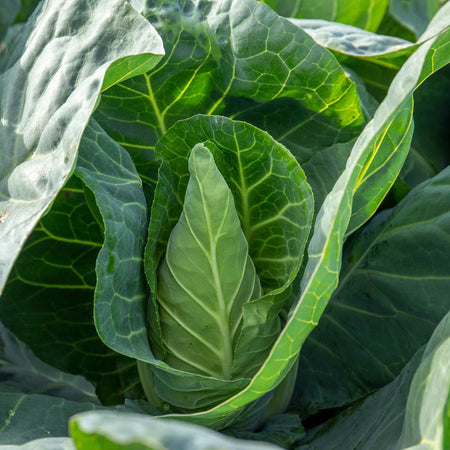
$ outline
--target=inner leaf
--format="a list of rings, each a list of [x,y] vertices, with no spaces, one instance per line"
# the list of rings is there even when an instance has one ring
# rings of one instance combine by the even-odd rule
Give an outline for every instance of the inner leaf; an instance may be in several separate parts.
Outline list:
[[[232,193],[216,165],[210,151],[202,144],[198,144],[193,149],[189,158],[190,177],[181,216],[170,236],[165,257],[159,270],[157,297],[159,308],[163,342],[166,349],[166,360],[172,367],[191,372],[223,379],[230,379],[235,346],[243,315],[243,304],[262,295],[261,285],[253,263],[248,253],[248,244],[240,224]]]

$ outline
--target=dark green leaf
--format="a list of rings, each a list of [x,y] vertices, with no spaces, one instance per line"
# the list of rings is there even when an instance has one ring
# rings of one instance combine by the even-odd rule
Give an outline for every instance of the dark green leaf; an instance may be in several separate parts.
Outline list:
[[[46,364],[39,360],[30,350],[26,345],[21,342],[8,330],[0,323],[0,382],[4,385],[10,386],[25,393],[36,393],[48,395],[76,401],[83,401],[98,402],[94,392],[94,388],[91,384],[81,377],[62,372],[53,367]]]
[[[349,241],[344,250],[340,283],[318,327],[311,335],[301,353],[297,392],[294,398],[294,404],[305,410],[312,412],[349,403],[375,390],[393,379],[421,345],[426,342],[436,325],[450,308],[448,292],[450,288],[450,265],[448,256],[450,249],[450,169],[446,169],[436,177],[415,189],[393,210],[381,214]]]
[[[31,440],[35,439],[51,437],[64,437],[68,435],[68,421],[71,416],[78,413],[99,408],[95,404],[71,401],[59,398],[36,394],[32,395],[22,393],[0,385],[0,444],[23,444]]]

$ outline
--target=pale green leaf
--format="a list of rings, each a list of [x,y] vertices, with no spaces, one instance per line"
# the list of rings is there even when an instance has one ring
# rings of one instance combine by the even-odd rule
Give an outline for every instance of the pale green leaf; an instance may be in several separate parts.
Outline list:
[[[146,70],[157,62],[163,53],[162,42],[153,28],[124,0],[81,0],[47,0],[37,15],[21,28],[20,34],[1,58],[0,93],[0,156],[2,160],[0,177],[0,286],[4,284],[13,264],[26,238],[55,197],[72,170],[82,133],[96,104],[104,77],[118,81],[118,67],[116,64],[110,77],[106,70],[116,59],[125,58],[128,64],[120,64],[121,78],[125,78],[129,75],[126,69],[131,69],[131,74],[136,74],[136,63],[131,55],[146,54],[147,60]],[[123,34],[124,28],[130,31]]]
[[[71,436],[79,449],[99,450],[109,448],[118,450],[123,449],[136,448],[144,450],[218,450],[224,449],[235,450],[276,450],[281,448],[267,443],[255,442],[248,442],[224,436],[216,432],[194,425],[160,419],[156,419],[134,414],[114,414],[106,412],[98,412],[94,413],[86,413],[75,416],[70,422]]]
[[[45,438],[41,439],[34,440],[22,445],[0,445],[0,450],[75,450],[75,446],[71,438]]]
[[[230,379],[235,349],[243,319],[243,304],[260,297],[262,293],[260,282],[248,253],[248,245],[237,214],[232,192],[214,162],[213,156],[203,144],[197,144],[189,155],[189,168],[190,176],[183,204],[183,211],[168,240],[166,253],[158,274],[157,297],[162,336],[167,363],[173,367],[189,372],[207,375],[222,379]]]

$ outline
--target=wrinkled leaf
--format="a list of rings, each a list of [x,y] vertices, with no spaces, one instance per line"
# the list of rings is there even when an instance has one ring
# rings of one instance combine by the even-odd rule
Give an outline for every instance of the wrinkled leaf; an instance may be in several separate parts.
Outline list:
[[[233,194],[236,207],[249,247],[250,253],[263,287],[271,293],[261,299],[245,304],[243,330],[238,344],[245,348],[245,352],[237,350],[236,374],[243,377],[255,370],[262,361],[279,333],[278,316],[281,307],[282,295],[300,268],[304,247],[308,236],[312,213],[312,195],[301,169],[291,154],[267,134],[247,124],[216,116],[197,116],[174,125],[158,143],[157,154],[165,160],[160,170],[160,176],[153,204],[145,262],[147,275],[152,292],[156,292],[156,271],[166,248],[170,233],[180,215],[189,175],[188,158],[192,148],[199,142],[204,142],[213,154],[216,163]],[[155,389],[165,401],[186,408],[204,406],[210,405],[220,397],[224,399],[239,385],[222,383],[224,391],[219,393],[213,390],[219,380],[198,378],[196,382],[203,386],[203,390],[197,393],[186,387],[182,397],[177,391],[176,387],[184,384],[190,375],[183,372],[171,372],[173,376],[168,380],[168,367],[152,361]],[[150,302],[150,332],[152,343],[158,355],[163,355],[163,351],[158,352],[158,333],[157,306]],[[248,383],[248,379],[241,379],[240,389]],[[267,323],[274,324],[268,331]],[[245,346],[246,340],[254,344]]]
[[[2,160],[0,178],[0,286],[4,284],[13,264],[26,238],[55,197],[72,170],[82,133],[95,106],[105,76],[109,83],[149,70],[159,60],[163,50],[161,40],[153,28],[124,0],[96,0],[91,2],[75,0],[47,0],[43,8],[24,26],[7,55],[0,59],[0,101],[0,156]],[[107,73],[108,67],[119,58],[123,60]],[[145,54],[145,65],[141,57],[133,58],[136,54]],[[122,34],[123,28],[130,31]]]
[[[408,77],[400,76],[403,90],[392,90],[392,95],[381,104],[372,122],[368,124],[353,148],[345,170],[331,192],[327,197],[316,220],[314,231],[308,251],[308,261],[302,283],[302,292],[300,298],[292,309],[285,328],[279,336],[264,364],[246,388],[229,400],[207,411],[186,417],[175,415],[179,419],[187,419],[204,425],[214,423],[240,406],[249,403],[277,386],[288,372],[297,358],[299,349],[308,335],[317,324],[329,298],[336,286],[340,267],[340,254],[351,213],[353,192],[359,185],[373,154],[373,146],[388,130],[402,105],[409,102],[416,85],[447,62],[449,55],[445,50],[445,46],[448,41],[448,33],[444,32],[436,38],[426,42],[411,58]]]
[[[265,130],[291,150],[301,162],[309,158],[314,151],[353,138],[364,124],[356,89],[334,57],[286,19],[277,16],[270,8],[253,0],[228,0],[221,2],[194,2],[190,0],[161,0],[157,2],[147,1],[142,7],[143,13],[163,37],[167,55],[157,69],[143,76],[121,83],[105,92],[95,118],[111,136],[131,153],[144,180],[153,184],[156,176],[153,150],[157,139],[178,120],[197,114],[220,114],[247,121]]]

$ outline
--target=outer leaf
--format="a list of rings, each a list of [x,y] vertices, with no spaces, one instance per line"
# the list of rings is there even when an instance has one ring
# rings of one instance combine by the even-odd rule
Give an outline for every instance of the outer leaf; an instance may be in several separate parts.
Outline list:
[[[4,0],[0,6],[0,54],[4,50],[2,42],[3,38],[7,31],[9,25],[13,22],[19,11],[20,5],[20,0]]]
[[[289,320],[264,364],[246,388],[227,401],[207,411],[189,416],[171,416],[209,425],[216,423],[237,408],[254,400],[278,385],[293,365],[298,355],[299,349],[312,329],[316,326],[330,296],[337,284],[341,249],[351,212],[353,193],[362,174],[367,160],[371,156],[372,145],[378,140],[380,135],[385,135],[390,126],[392,120],[397,114],[397,108],[410,97],[417,84],[444,64],[449,55],[445,47],[449,40],[448,33],[444,32],[438,37],[427,42],[413,55],[414,61],[410,66],[409,77],[403,81],[403,90],[392,91],[392,95],[379,108],[373,120],[366,128],[354,146],[345,171],[339,179],[333,190],[326,199],[317,218],[314,232],[309,248],[309,257],[302,283],[302,295],[291,311]]]
[[[392,382],[354,406],[345,410],[334,418],[311,430],[300,443],[305,445],[298,445],[298,450],[314,450],[319,449],[336,450],[358,448],[363,448],[369,450],[397,450],[405,417],[406,404],[413,377],[421,361],[424,350],[422,347],[401,372]]]
[[[113,450],[135,448],[153,450],[220,450],[225,448],[231,450],[244,450],[249,449],[260,450],[275,450],[281,448],[270,444],[264,443],[247,442],[224,436],[207,429],[174,421],[169,421],[151,418],[140,415],[126,414],[117,415],[106,412],[98,412],[93,414],[88,413],[75,416],[70,422],[71,434],[78,449],[100,450],[106,448]]]
[[[2,384],[18,389],[25,393],[44,394],[76,401],[83,401],[98,402],[94,392],[94,387],[81,377],[62,372],[42,362],[21,342],[8,330],[0,322],[0,380]]]
[[[450,168],[414,190],[393,210],[379,215],[367,226],[350,240],[344,251],[340,283],[330,302],[329,308],[322,317],[320,324],[305,344],[300,357],[300,369],[297,382],[298,391],[294,397],[294,405],[309,412],[350,403],[381,387],[393,379],[421,345],[426,343],[436,325],[450,308],[450,300],[447,294],[450,288],[450,263],[448,257],[450,247]]]
[[[237,214],[232,192],[214,162],[213,156],[204,145],[198,144],[193,149],[189,158],[190,177],[183,205],[183,211],[170,236],[164,260],[159,270],[157,298],[164,345],[167,354],[166,361],[171,366],[189,372],[212,376],[221,379],[230,379],[235,348],[243,318],[243,304],[262,296],[261,285],[248,251],[248,245]]]
[[[417,47],[417,45],[403,39],[390,36],[386,36],[366,31],[356,27],[328,21],[322,20],[291,19],[291,22],[303,29],[317,42],[321,45],[333,51],[336,55],[343,63],[352,65],[351,59],[356,58],[361,61],[366,61],[382,67],[387,67],[391,69],[398,70]]]
[[[446,66],[438,71],[435,75],[421,85],[415,96],[415,110],[414,115],[416,124],[413,139],[413,146],[400,176],[410,187],[414,187],[424,181],[438,173],[450,164],[450,156],[447,150],[448,142],[448,125],[450,117],[450,111],[448,107],[450,103],[450,92],[447,88],[450,84],[450,66]]]
[[[378,391],[356,406],[348,409],[335,418],[311,431],[303,442],[309,443],[298,448],[302,450],[324,448],[331,450],[345,448],[362,448],[370,450],[387,449],[429,449],[446,448],[443,441],[445,429],[445,404],[450,388],[450,313],[447,314],[436,329],[428,344],[419,350],[394,381]]]
[[[77,413],[90,410],[97,409],[97,405],[90,403],[76,402],[37,394],[31,395],[21,393],[9,388],[0,386],[0,422],[2,425],[0,429],[0,444],[23,444],[33,439],[52,437],[62,437],[67,436],[67,423],[70,417]]]
[[[7,327],[29,346],[38,357],[47,363],[64,371],[82,375],[97,384],[97,393],[103,402],[121,403],[123,396],[122,378],[127,385],[127,380],[134,372],[134,382],[137,376],[135,365],[128,358],[112,353],[101,341],[97,333],[92,315],[96,279],[94,270],[98,253],[103,243],[102,233],[86,202],[86,192],[78,178],[73,177],[62,190],[53,203],[51,211],[43,217],[25,245],[13,269],[0,303],[0,316]],[[83,139],[81,146],[81,154],[85,147]]]
[[[346,76],[342,68],[328,51],[317,45],[309,36],[256,0],[228,0],[216,2],[185,0],[144,1],[143,13],[157,28],[163,37],[168,54],[158,69],[144,76],[122,83],[105,93],[95,118],[112,137],[132,153],[141,173],[149,182],[156,177],[145,170],[154,167],[152,151],[158,137],[177,121],[198,113],[221,114],[249,122],[264,129],[295,153],[301,163],[314,151],[354,137],[362,127],[363,119],[355,86]]]
[[[355,188],[355,196],[351,220],[347,232],[349,234],[363,224],[376,210],[392,185],[401,169],[408,152],[413,130],[412,114],[413,96],[411,90],[410,95],[403,96],[402,104],[397,104],[395,112],[388,127],[376,135],[376,139],[369,142],[358,140],[355,146],[362,145],[371,147],[369,156],[365,162]],[[414,90],[423,83],[427,78],[450,62],[450,55],[448,51],[450,32],[450,4],[446,4],[435,18],[435,23],[430,24],[430,29],[437,28],[443,30],[435,37],[424,43],[420,49],[431,48],[431,53],[435,51],[434,57],[427,57],[424,51],[418,51],[410,57],[392,83],[385,101],[380,106],[378,114],[388,114],[396,100],[398,91],[407,92],[412,85]],[[423,69],[419,72],[418,67]]]
[[[322,19],[351,25],[371,31],[376,31],[381,21],[389,3],[389,0],[361,0],[357,2],[352,2],[345,0],[335,0],[331,2],[327,0],[261,0],[265,3],[269,5],[283,16],[308,19]]]
[[[6,57],[2,59],[4,73],[0,75],[0,107],[2,119],[0,125],[0,155],[2,162],[0,173],[0,287],[4,284],[14,261],[25,240],[66,180],[72,168],[83,130],[96,104],[104,76],[111,63],[120,58],[129,57],[127,67],[120,65],[120,79],[139,72],[136,62],[142,65],[142,58],[135,60],[129,55],[147,53],[143,69],[147,70],[157,62],[163,52],[161,40],[152,27],[142,19],[125,0],[90,0],[47,0],[45,7],[26,24]],[[109,78],[117,81],[119,72],[114,70]],[[120,31],[124,28],[131,31],[125,34]],[[110,12],[105,18],[105,10]]]
[[[444,438],[448,440],[448,400],[450,393],[450,312],[445,317],[436,329],[425,351],[419,368],[414,375],[406,408],[406,415],[399,447],[403,448],[428,449],[445,448]]]
[[[8,445],[0,446],[0,450],[75,450],[75,447],[71,438],[46,438],[42,439],[38,439],[19,446],[13,445]]]

